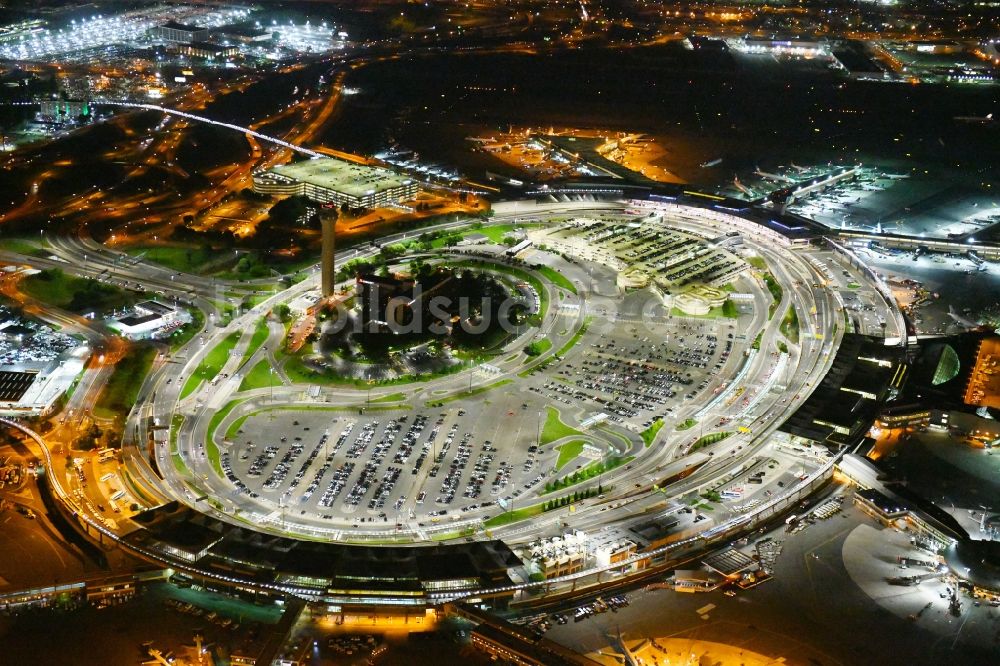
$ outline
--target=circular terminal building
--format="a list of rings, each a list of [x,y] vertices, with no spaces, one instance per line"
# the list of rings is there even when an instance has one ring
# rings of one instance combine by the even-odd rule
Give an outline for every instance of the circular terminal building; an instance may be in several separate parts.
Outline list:
[[[137,471],[152,461],[163,504],[138,514],[121,530],[78,516],[92,531],[120,540],[130,551],[194,577],[255,593],[290,595],[344,609],[380,606],[418,615],[429,606],[472,597],[503,605],[641,580],[778,517],[831,479],[834,459],[805,431],[840,432],[814,415],[805,427],[783,427],[825,381],[845,334],[874,334],[846,317],[838,274],[850,275],[851,294],[885,302],[885,287],[862,269],[847,250],[813,237],[806,228],[711,199],[649,200],[499,202],[488,221],[452,222],[386,238],[376,247],[340,251],[334,289],[319,284],[319,274],[266,297],[226,325],[211,326],[185,349],[184,361],[157,368],[134,427],[163,423],[149,453],[126,451],[125,462]]]

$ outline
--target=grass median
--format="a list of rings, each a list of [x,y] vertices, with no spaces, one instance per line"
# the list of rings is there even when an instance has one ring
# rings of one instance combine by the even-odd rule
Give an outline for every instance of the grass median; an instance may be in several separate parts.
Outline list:
[[[547,279],[554,285],[574,294],[577,294],[576,286],[567,278],[563,274],[548,266],[544,265],[539,265],[533,269]]]
[[[580,455],[584,449],[585,443],[583,440],[574,440],[558,446],[559,455],[555,465],[557,471]]]
[[[268,339],[269,333],[267,317],[263,317],[256,323],[255,328],[246,351],[241,359],[239,367],[243,366],[263,344]]]
[[[769,305],[768,316],[769,321],[772,318],[783,296],[783,290],[781,286],[774,277],[774,276],[769,273],[765,273],[762,277],[772,297],[772,303]]]
[[[228,335],[205,356],[199,365],[185,383],[180,395],[181,400],[194,392],[203,381],[212,381],[219,374],[229,358],[234,348],[242,335],[242,331],[234,331]]]
[[[657,419],[647,428],[640,433],[640,435],[644,443],[645,447],[649,447],[653,442],[656,436],[663,426],[665,422],[661,419]]]
[[[537,504],[510,511],[505,511],[485,521],[483,525],[487,529],[506,525],[540,515],[543,511],[543,504]]]
[[[246,391],[263,388],[268,388],[273,386],[275,381],[274,374],[269,360],[265,360],[258,361],[245,375],[239,387],[239,391]],[[280,377],[277,382],[281,386]]]
[[[574,436],[583,437],[583,433],[576,429],[568,425],[561,420],[559,411],[552,407],[546,407],[547,413],[546,420],[541,433],[540,445],[545,445],[561,439]]]
[[[793,304],[788,310],[782,320],[780,327],[781,333],[793,344],[798,344],[799,340],[799,321],[796,309]]]

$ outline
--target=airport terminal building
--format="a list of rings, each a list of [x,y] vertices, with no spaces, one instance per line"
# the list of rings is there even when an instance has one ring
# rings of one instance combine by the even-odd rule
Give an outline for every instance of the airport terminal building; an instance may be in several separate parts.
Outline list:
[[[255,173],[253,177],[253,190],[258,193],[281,196],[304,196],[318,203],[345,204],[353,208],[373,208],[396,205],[415,197],[418,188],[415,181],[388,169],[357,164],[338,159],[325,157],[274,167],[268,170]]]
[[[174,21],[170,21],[166,23],[155,27],[150,30],[150,34],[154,37],[168,42],[187,43],[206,40],[209,36],[209,30],[204,27],[194,25],[184,24]]]

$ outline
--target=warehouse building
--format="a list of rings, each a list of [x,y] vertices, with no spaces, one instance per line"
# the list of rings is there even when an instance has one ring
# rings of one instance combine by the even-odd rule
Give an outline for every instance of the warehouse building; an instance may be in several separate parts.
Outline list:
[[[173,307],[155,301],[151,300],[137,303],[132,310],[121,316],[109,320],[108,325],[125,337],[132,340],[157,339],[165,337],[192,320],[191,315],[187,310]]]

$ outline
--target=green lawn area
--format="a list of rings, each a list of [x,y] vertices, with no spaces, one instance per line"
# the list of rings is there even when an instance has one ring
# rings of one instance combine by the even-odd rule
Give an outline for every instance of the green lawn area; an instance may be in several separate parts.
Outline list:
[[[234,331],[224,338],[221,342],[208,352],[194,372],[185,383],[180,395],[182,399],[191,394],[204,381],[211,381],[217,376],[228,359],[230,354],[242,335],[242,331]]]
[[[225,439],[230,440],[234,439],[245,422],[251,415],[249,414],[237,418],[230,424],[225,434]]]
[[[232,319],[236,311],[235,306],[223,300],[214,300],[212,302],[218,312],[220,317],[227,322]]]
[[[783,341],[780,340],[776,342],[776,346],[779,352],[782,353],[787,354],[789,350],[787,344]]]
[[[536,516],[542,513],[542,504],[537,504],[509,511],[505,511],[485,521],[483,526],[486,528],[498,527]]]
[[[170,452],[176,451],[177,447],[177,439],[180,429],[184,423],[185,417],[181,414],[174,413],[172,417],[170,427],[169,440]]]
[[[759,270],[763,271],[767,270],[767,266],[766,262],[763,257],[757,256],[753,256],[746,260],[748,264]]]
[[[664,424],[663,419],[656,419],[650,426],[640,433],[640,435],[646,447],[650,446],[654,440],[657,434],[662,428]]]
[[[559,411],[552,407],[547,407],[547,414],[545,423],[542,430],[540,444],[545,445],[563,438],[574,436],[583,436],[581,432],[564,423],[560,418]]]
[[[762,339],[763,331],[760,331],[757,335],[753,342],[751,346],[752,349],[756,350],[760,350],[760,344]]]
[[[80,314],[95,312],[100,313],[130,306],[136,302],[137,298],[136,294],[96,280],[68,275],[60,268],[45,270],[25,278],[19,283],[19,287],[25,294],[45,303]]]
[[[317,372],[304,364],[301,357],[297,355],[286,355],[282,353],[276,356],[288,358],[282,369],[293,383],[302,384],[341,385],[354,386],[360,388],[366,388],[369,384],[363,380]]]
[[[220,453],[219,449],[214,440],[214,433],[221,423],[228,415],[240,402],[239,400],[232,400],[226,404],[223,408],[216,412],[211,419],[208,427],[205,446],[206,450],[206,455],[216,473],[222,476],[223,472],[221,466]]]
[[[267,318],[263,316],[257,323],[249,343],[249,345],[240,362],[240,367],[242,367],[267,339],[269,334]]]
[[[671,316],[682,316],[709,319],[729,318],[734,319],[738,318],[739,314],[734,302],[727,299],[722,306],[711,308],[707,314],[701,315],[694,315],[685,313],[675,307],[671,307]]]
[[[793,304],[788,310],[782,320],[780,327],[781,332],[792,344],[797,344],[799,340],[799,322],[796,309]]]
[[[677,431],[684,431],[693,428],[697,424],[696,420],[692,418],[688,418],[682,423],[677,425],[676,428]]]
[[[190,472],[183,460],[178,454],[174,453],[170,457],[176,471],[183,477],[190,477]]]
[[[562,274],[548,266],[542,265],[533,269],[540,274],[556,286],[564,289],[574,294],[577,294],[577,290],[574,284]]]
[[[127,354],[117,363],[95,406],[95,411],[102,412],[111,412],[125,416],[136,402],[139,390],[157,354],[157,349],[150,345],[138,345],[129,350]]]
[[[221,465],[221,454],[219,449],[213,439],[209,438],[206,443],[206,455],[214,471],[220,476],[224,475]]]
[[[851,289],[860,289],[862,285],[858,283],[858,282],[852,281],[847,283],[847,287]]]
[[[574,459],[582,452],[585,444],[584,440],[574,440],[558,446],[559,455],[555,467],[557,471]]]
[[[266,251],[244,250],[237,252],[192,245],[186,246],[136,246],[126,249],[129,254],[174,270],[199,275],[215,275],[224,279],[240,279],[269,277],[273,275],[272,269],[285,274],[294,273],[315,263],[319,258],[309,255],[290,261],[270,256]]]
[[[248,372],[244,376],[238,391],[245,391],[272,386],[274,382],[280,384],[280,379],[275,380],[271,371],[271,362],[265,359],[260,361]]]
[[[537,224],[504,224],[506,225],[485,226],[479,229],[471,229],[468,233],[479,233],[485,236],[495,243],[501,243],[505,236],[516,230],[525,230],[542,226]]]
[[[145,246],[135,246],[126,251],[132,256],[141,256],[143,260],[153,262],[174,270],[194,274],[202,274],[206,267],[219,263],[221,252],[205,247]]]
[[[529,366],[524,370],[518,373],[518,377],[527,377],[536,372],[544,369],[554,362],[559,360],[555,357],[562,358],[576,345],[586,332],[592,318],[588,317],[578,331],[553,355],[544,360]]]
[[[516,230],[525,230],[541,226],[537,224],[502,224],[504,225],[484,226],[479,228],[473,227],[457,232],[451,233],[447,233],[431,241],[431,248],[438,249],[445,247],[449,238],[453,236],[464,237],[473,234],[481,234],[494,244],[501,244],[504,237]]]
[[[546,337],[531,343],[525,349],[525,353],[529,356],[539,356],[552,348],[552,341]]]
[[[477,528],[471,527],[467,527],[455,531],[440,533],[434,533],[430,535],[432,541],[444,541],[474,536]],[[408,542],[412,542],[412,539],[408,539]]]
[[[33,238],[17,237],[19,238],[0,238],[0,248],[8,251],[30,256],[37,256],[40,254],[49,254],[40,247],[47,244],[43,237]]]
[[[560,357],[565,357],[566,353],[575,346],[587,331],[591,321],[589,316],[584,322],[580,329],[556,352],[556,355]]]
[[[209,424],[207,433],[209,438],[211,438],[214,432],[228,415],[242,400],[231,400],[213,415]]]

